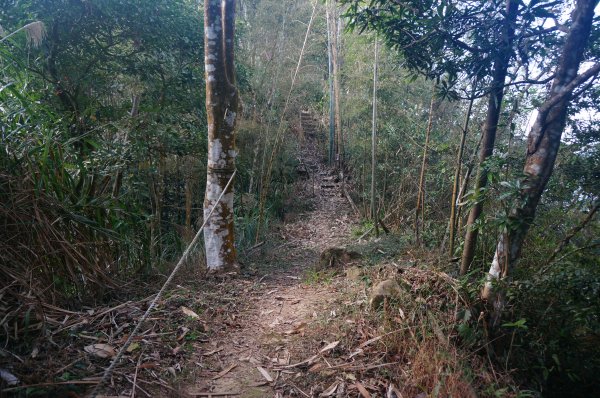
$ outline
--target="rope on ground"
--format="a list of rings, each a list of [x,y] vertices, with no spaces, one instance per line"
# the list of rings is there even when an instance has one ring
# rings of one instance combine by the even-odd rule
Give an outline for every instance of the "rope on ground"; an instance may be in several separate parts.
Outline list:
[[[192,249],[198,241],[201,233],[217,206],[221,201],[225,193],[229,188],[238,170],[235,170],[209,213],[205,218],[203,223],[192,241],[185,250],[177,264],[151,303],[146,311],[140,319],[126,341],[112,361],[110,365],[105,371],[102,378],[90,395],[91,398],[96,398],[101,391],[103,386],[112,375],[118,363],[130,345],[134,337],[139,331],[143,323],[148,317],[155,306],[166,290],[168,286],[172,281],[175,275],[184,263]]]

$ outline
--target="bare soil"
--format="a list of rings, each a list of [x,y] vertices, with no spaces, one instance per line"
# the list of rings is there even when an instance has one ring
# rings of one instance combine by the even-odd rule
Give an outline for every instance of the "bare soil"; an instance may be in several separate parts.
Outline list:
[[[309,177],[297,186],[297,200],[311,203],[313,209],[293,216],[293,222],[282,225],[278,232],[279,244],[259,248],[247,260],[252,277],[234,279],[224,283],[244,286],[242,298],[237,297],[235,306],[228,316],[235,327],[221,327],[212,323],[209,328],[221,328],[220,332],[213,334],[208,342],[197,351],[192,361],[199,365],[190,375],[191,385],[183,392],[193,396],[231,396],[254,397],[287,396],[313,396],[314,391],[303,391],[299,385],[306,385],[306,380],[298,381],[306,371],[290,365],[303,361],[334,341],[338,333],[331,333],[331,338],[325,335],[314,335],[315,330],[322,330],[322,323],[339,315],[341,299],[348,296],[350,286],[357,286],[341,277],[342,270],[313,271],[321,253],[329,248],[343,246],[350,241],[352,229],[357,219],[342,192],[341,182],[337,174],[316,159],[314,143],[309,140],[301,151],[301,162],[309,171]]]

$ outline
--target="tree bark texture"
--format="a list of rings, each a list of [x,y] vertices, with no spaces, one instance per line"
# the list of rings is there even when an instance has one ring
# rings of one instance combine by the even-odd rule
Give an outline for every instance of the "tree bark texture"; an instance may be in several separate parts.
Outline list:
[[[477,199],[469,214],[460,271],[461,276],[466,274],[474,258],[478,234],[475,223],[483,212],[483,202],[480,196],[487,183],[488,173],[485,162],[493,153],[504,92],[504,86],[508,68],[512,55],[512,48],[515,32],[515,24],[518,14],[519,0],[507,0],[505,18],[502,35],[494,61],[494,65],[486,118],[483,130],[483,139],[479,157],[479,166],[475,182],[474,191]]]
[[[508,226],[500,236],[493,261],[489,271],[482,295],[492,309],[490,326],[497,326],[504,306],[504,290],[495,284],[496,281],[506,278],[515,266],[520,255],[524,239],[534,219],[537,205],[552,173],[560,144],[561,137],[567,121],[567,112],[572,93],[576,86],[585,82],[584,76],[592,77],[590,71],[597,73],[600,69],[597,64],[581,75],[577,75],[591,30],[595,7],[599,0],[578,0],[572,18],[570,26],[550,91],[545,102],[540,106],[536,120],[529,133],[523,179],[517,204],[510,210]]]
[[[206,224],[204,234],[207,267],[210,271],[236,268],[236,253],[234,235],[233,203],[234,195],[232,183],[219,204],[217,201],[235,170],[235,160],[237,153],[235,146],[235,130],[238,107],[238,92],[235,85],[234,48],[235,0],[206,0],[204,20],[206,101],[208,132],[208,157],[206,190],[204,202],[204,217],[206,218],[213,207],[218,206]]]

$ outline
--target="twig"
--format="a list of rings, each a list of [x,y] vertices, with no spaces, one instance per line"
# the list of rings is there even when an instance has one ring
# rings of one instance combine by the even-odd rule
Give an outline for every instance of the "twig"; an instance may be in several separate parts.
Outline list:
[[[375,228],[375,226],[373,226],[360,236],[357,240],[361,240],[372,232]],[[390,213],[385,216],[384,217],[381,221],[384,221],[392,215],[393,213],[390,212]]]
[[[136,385],[136,381],[135,380],[131,380],[128,376],[125,375],[125,379],[134,385],[134,389],[132,393],[132,397],[135,392],[135,388],[136,388],[143,392],[147,397],[151,397],[151,395],[139,385]]]
[[[256,244],[250,248],[245,251],[245,254],[249,254],[250,253],[256,249],[264,245],[265,243],[265,241],[259,242],[261,243]]]
[[[303,395],[308,398],[310,398],[310,395],[306,393],[295,384],[292,382],[288,380],[287,382],[286,380],[286,384],[290,384],[292,386],[297,390]]]
[[[54,373],[54,375],[56,375],[60,374],[67,369],[74,365],[86,357],[84,356],[80,356],[75,360],[68,364],[64,366]]]
[[[63,385],[88,385],[97,384],[101,381],[98,379],[93,380],[76,380],[60,382],[49,382],[33,384],[14,387],[1,390],[0,392],[8,392],[17,391],[23,389],[31,388],[36,387],[45,387]]]
[[[142,350],[139,356],[137,364],[135,370],[133,381],[133,387],[132,389],[131,398],[135,398],[135,394],[137,378],[138,372],[141,362],[143,354],[143,350]]]

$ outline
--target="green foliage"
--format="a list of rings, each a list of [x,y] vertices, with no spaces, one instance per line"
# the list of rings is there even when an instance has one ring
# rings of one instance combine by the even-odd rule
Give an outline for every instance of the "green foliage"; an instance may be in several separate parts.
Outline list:
[[[1,8],[3,30],[14,31],[32,20],[44,22],[45,34],[38,48],[29,44],[23,31],[0,43],[0,93],[2,148],[0,159],[2,172],[3,222],[11,221],[12,230],[3,230],[2,241],[9,245],[11,233],[29,247],[30,256],[11,250],[2,256],[3,284],[12,278],[29,285],[28,273],[35,269],[32,287],[40,296],[79,300],[102,299],[102,291],[119,279],[178,255],[182,242],[172,225],[182,222],[182,212],[169,210],[156,200],[158,191],[172,203],[182,202],[180,157],[203,155],[206,150],[205,138],[197,132],[204,130],[205,122],[199,111],[203,96],[202,39],[200,19],[191,1],[121,1],[93,3],[53,1],[3,2]],[[29,218],[27,206],[38,210]],[[9,273],[5,264],[12,264]],[[161,219],[161,225],[151,226]]]
[[[598,392],[596,380],[600,368],[599,353],[600,321],[597,317],[600,312],[600,277],[598,257],[590,256],[578,256],[577,261],[564,261],[559,263],[542,273],[532,269],[524,272],[533,273],[530,278],[520,278],[523,282],[515,282],[510,292],[510,298],[521,317],[518,321],[505,323],[503,327],[514,328],[521,330],[515,337],[513,352],[510,359],[514,366],[519,367],[538,383],[538,387],[548,397],[593,395]]]

